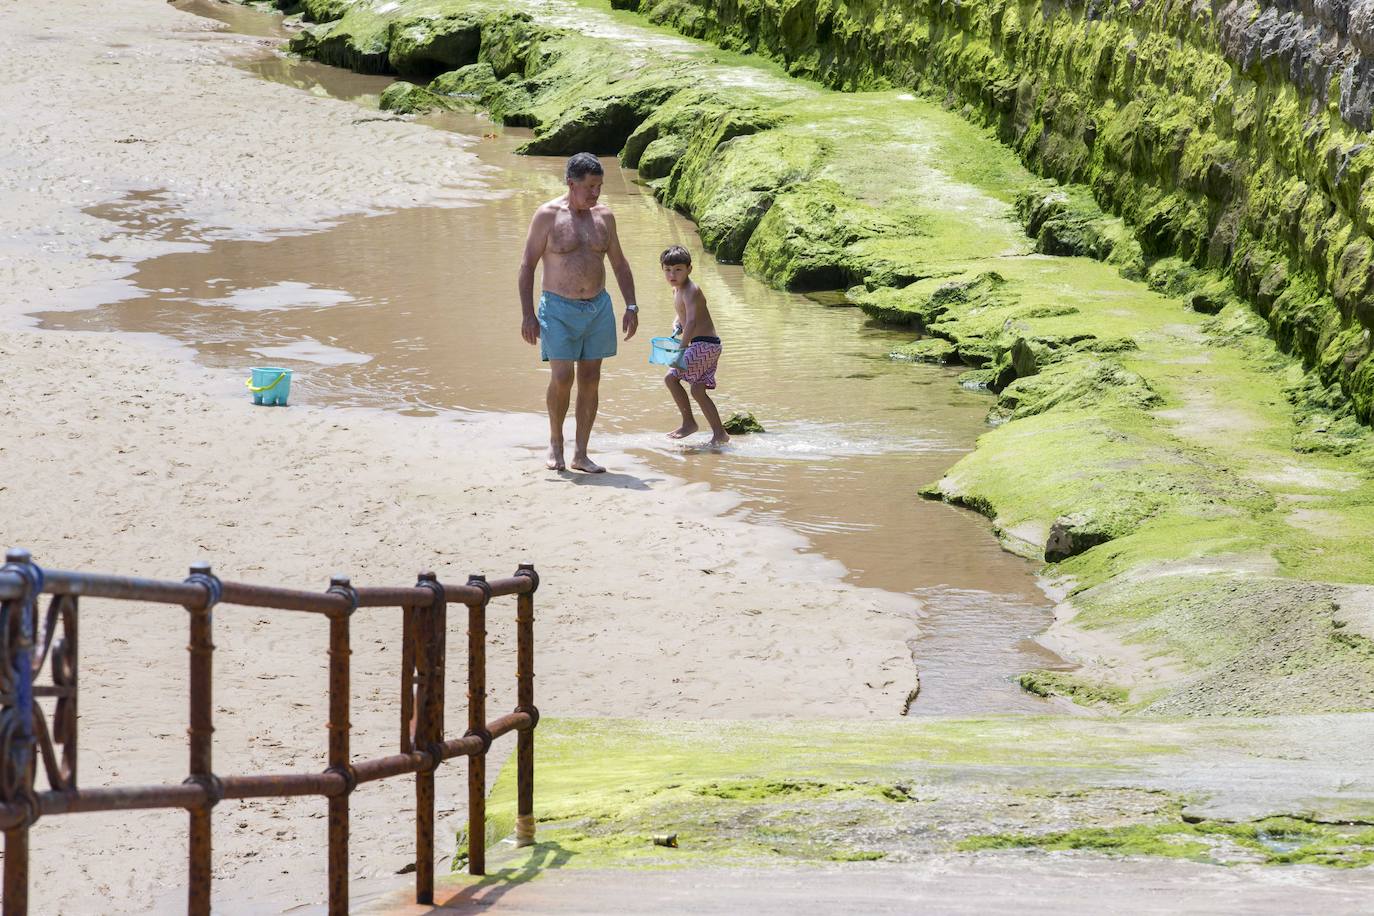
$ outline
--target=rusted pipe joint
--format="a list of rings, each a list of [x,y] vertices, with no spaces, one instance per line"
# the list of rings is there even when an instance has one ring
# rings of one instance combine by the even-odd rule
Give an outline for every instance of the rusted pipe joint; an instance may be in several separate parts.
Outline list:
[[[191,574],[183,581],[188,584],[197,584],[206,589],[207,598],[203,608],[188,608],[188,610],[199,611],[206,611],[210,610],[219,603],[223,595],[223,588],[221,580],[216,576],[212,574],[210,565],[205,563],[192,564]]]
[[[463,737],[476,737],[480,739],[482,743],[482,748],[478,755],[485,755],[489,750],[493,742],[493,738],[489,730],[484,727],[474,728],[466,731]]]
[[[206,796],[205,806],[208,811],[224,799],[224,788],[222,780],[215,773],[192,775],[183,780],[183,785],[196,785],[201,787]]]
[[[525,577],[531,579],[533,584],[530,590],[532,596],[538,589],[540,585],[540,578],[533,564],[521,564],[515,574],[516,577]]]
[[[358,780],[355,768],[350,763],[338,766],[332,766],[323,771],[327,774],[338,774],[344,781],[345,786],[343,794],[345,796],[349,795],[357,788]]]
[[[489,604],[493,596],[492,588],[483,575],[473,574],[468,579],[466,585],[477,589],[481,591],[483,596],[480,606],[484,607]]]
[[[344,612],[343,616],[347,617],[352,615],[357,609],[359,605],[359,597],[356,589],[352,587],[350,579],[345,576],[334,576],[326,593],[342,596],[348,603],[348,609]]]
[[[529,728],[532,730],[537,726],[540,718],[540,713],[537,706],[532,705],[518,705],[513,711],[516,713],[524,713],[529,715],[531,720]]]
[[[430,743],[422,747],[417,748],[430,756],[430,764],[425,772],[435,772],[443,762],[445,758],[444,749],[444,745],[442,741]]]
[[[416,583],[416,587],[427,589],[432,592],[431,608],[444,604],[446,600],[446,594],[442,584],[438,582],[433,573],[421,573]]]

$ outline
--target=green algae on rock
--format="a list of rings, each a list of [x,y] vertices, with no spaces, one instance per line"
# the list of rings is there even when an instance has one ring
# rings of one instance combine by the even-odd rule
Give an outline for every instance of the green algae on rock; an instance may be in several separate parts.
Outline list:
[[[757,420],[752,412],[744,411],[734,411],[723,423],[724,429],[732,435],[737,435],[767,432],[761,423]]]
[[[1147,259],[1175,253],[1189,263],[1220,269],[1268,321],[1279,342],[1340,387],[1361,421],[1374,422],[1374,194],[1374,151],[1365,134],[1374,122],[1374,94],[1368,90],[1367,24],[1330,8],[1247,2],[1176,4],[1161,0],[1044,6],[1001,0],[979,0],[953,5],[932,0],[890,0],[879,5],[808,0],[784,4],[753,0],[613,0],[692,36],[771,57],[793,73],[844,90],[906,85],[940,99],[993,128],[1037,173],[1088,186],[1097,201],[1126,219]],[[1125,238],[1076,206],[1071,194],[1044,215],[1026,208],[1043,251],[1115,256]],[[1121,250],[1122,266],[1131,273],[1143,267],[1134,253]],[[1357,36],[1339,55],[1327,43]]]

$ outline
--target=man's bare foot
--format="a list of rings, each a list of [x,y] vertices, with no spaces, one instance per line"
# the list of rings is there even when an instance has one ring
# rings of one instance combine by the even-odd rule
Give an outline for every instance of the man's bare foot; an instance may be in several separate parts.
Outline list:
[[[597,464],[588,457],[584,455],[574,457],[570,464],[573,469],[590,474],[597,474],[605,472],[605,468]]]
[[[730,442],[730,437],[726,432],[723,431],[713,436],[710,441],[709,445],[713,447],[720,447],[725,445]]]
[[[546,468],[552,471],[562,471],[566,469],[564,458],[563,450],[561,446],[550,445],[546,461]]]
[[[693,420],[684,423],[677,429],[666,434],[669,439],[682,439],[695,433],[698,429],[698,424]]]

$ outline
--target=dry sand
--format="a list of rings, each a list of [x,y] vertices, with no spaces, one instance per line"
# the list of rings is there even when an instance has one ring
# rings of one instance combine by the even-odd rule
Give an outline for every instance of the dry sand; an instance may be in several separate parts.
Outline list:
[[[24,314],[108,297],[133,261],[167,249],[154,232],[130,232],[83,212],[134,190],[159,191],[204,239],[297,232],[342,214],[413,205],[458,206],[496,191],[461,138],[407,123],[359,119],[357,107],[259,80],[226,63],[260,45],[155,0],[0,1],[0,358],[8,386],[0,410],[0,542],[28,547],[42,565],[180,579],[191,562],[209,560],[224,578],[323,590],[332,571],[351,573],[356,584],[408,584],[423,566],[456,581],[475,571],[504,576],[522,559],[536,562],[546,583],[537,600],[538,702],[545,714],[709,717],[895,715],[916,677],[906,647],[912,609],[902,598],[843,585],[837,565],[809,553],[796,534],[731,518],[732,497],[668,479],[623,455],[602,455],[615,472],[603,478],[556,476],[541,469],[538,415],[415,418],[295,406],[283,411],[251,407],[237,377],[198,368],[165,341],[26,331]],[[90,786],[179,782],[186,770],[186,615],[175,609],[90,601],[82,607],[80,783]],[[224,774],[324,768],[325,626],[316,618],[225,607],[216,615],[216,769]],[[167,811],[51,817],[34,828],[32,897],[36,912],[179,911],[184,904],[185,813]],[[319,904],[324,895],[324,803],[313,801],[220,805],[215,816],[216,903],[227,912],[274,911]],[[354,625],[354,754],[390,753],[397,730],[398,620],[382,612],[361,617]],[[361,900],[410,862],[409,784],[402,780],[363,788],[354,797],[353,892]],[[511,607],[493,607],[491,709],[512,705]],[[444,845],[462,817],[463,770],[449,765],[440,780]],[[450,696],[462,697],[462,665],[452,665]],[[450,731],[461,730],[461,705],[450,713]]]

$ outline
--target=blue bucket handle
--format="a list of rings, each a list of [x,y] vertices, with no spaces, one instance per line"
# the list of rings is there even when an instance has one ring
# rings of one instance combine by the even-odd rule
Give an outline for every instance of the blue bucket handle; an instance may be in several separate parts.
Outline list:
[[[252,393],[258,393],[272,389],[287,376],[287,372],[282,371],[274,381],[267,385],[258,387],[253,385],[251,379],[245,381],[245,385]]]

